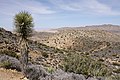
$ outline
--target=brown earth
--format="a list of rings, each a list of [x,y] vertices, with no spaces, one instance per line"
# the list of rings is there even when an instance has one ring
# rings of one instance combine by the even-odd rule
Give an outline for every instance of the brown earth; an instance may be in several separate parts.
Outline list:
[[[6,69],[0,68],[0,80],[28,80],[26,78],[22,79],[23,77],[22,73],[20,72],[15,71],[17,70]]]

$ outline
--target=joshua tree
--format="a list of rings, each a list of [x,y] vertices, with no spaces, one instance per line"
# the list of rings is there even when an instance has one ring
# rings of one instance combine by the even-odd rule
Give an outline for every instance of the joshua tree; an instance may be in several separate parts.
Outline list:
[[[21,56],[20,60],[21,64],[21,69],[25,77],[26,75],[26,71],[28,63],[28,37],[30,37],[32,33],[34,25],[33,24],[33,19],[31,15],[32,14],[27,13],[29,12],[23,11],[15,15],[14,20],[14,22],[15,30],[17,34],[20,38],[19,42],[20,40],[20,48]]]

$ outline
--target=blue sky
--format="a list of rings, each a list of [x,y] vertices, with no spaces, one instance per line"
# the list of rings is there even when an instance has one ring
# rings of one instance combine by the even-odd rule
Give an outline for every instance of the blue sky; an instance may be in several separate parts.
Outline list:
[[[1,26],[8,30],[13,30],[13,21],[14,15],[21,11],[25,10],[31,13],[34,19],[35,27],[36,30],[44,30],[53,28],[66,27],[73,27],[87,25],[105,24],[115,24],[120,25],[120,4],[119,6],[120,0],[0,0],[0,26]]]

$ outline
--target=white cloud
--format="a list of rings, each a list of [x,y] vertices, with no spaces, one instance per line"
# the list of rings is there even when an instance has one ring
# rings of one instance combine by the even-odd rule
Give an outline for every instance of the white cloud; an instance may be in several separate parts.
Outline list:
[[[97,0],[51,0],[49,1],[58,7],[64,10],[73,11],[79,11],[88,13],[93,14],[110,15],[120,15],[120,12],[118,11],[113,10],[111,7],[105,4],[101,3]]]
[[[39,2],[34,0],[23,0],[25,1],[19,0],[2,0],[4,1],[0,1],[0,5],[1,9],[0,8],[0,13],[6,15],[13,15],[18,12],[24,10],[31,12],[29,13],[38,14],[51,14],[56,12],[52,10],[51,11],[50,7],[46,6]]]
[[[116,11],[113,9],[112,8],[112,7],[105,4],[101,3],[97,0],[49,0],[47,1],[52,3],[53,4],[48,3],[50,4],[48,5],[44,5],[42,2],[34,0],[23,0],[25,1],[21,0],[0,0],[0,14],[8,15],[12,15],[12,16],[18,12],[22,10],[24,10],[28,11],[34,15],[39,14],[50,14],[57,13],[55,12],[61,10],[67,11],[71,11],[75,12],[74,11],[78,12],[91,14],[104,15],[120,15],[120,11]],[[54,10],[50,7],[53,6],[53,5],[51,5],[54,4],[54,6],[54,7],[56,10],[57,11]]]

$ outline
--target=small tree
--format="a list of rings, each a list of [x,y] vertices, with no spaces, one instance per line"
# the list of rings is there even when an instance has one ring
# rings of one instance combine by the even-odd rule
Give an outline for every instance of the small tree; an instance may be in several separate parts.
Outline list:
[[[21,59],[20,58],[21,65],[21,69],[25,77],[26,75],[26,71],[28,63],[28,37],[30,37],[32,33],[34,25],[33,24],[33,19],[31,15],[32,14],[27,13],[29,12],[23,11],[15,15],[14,20],[14,22],[15,30],[17,34],[20,38],[19,42],[20,40],[20,45]]]

